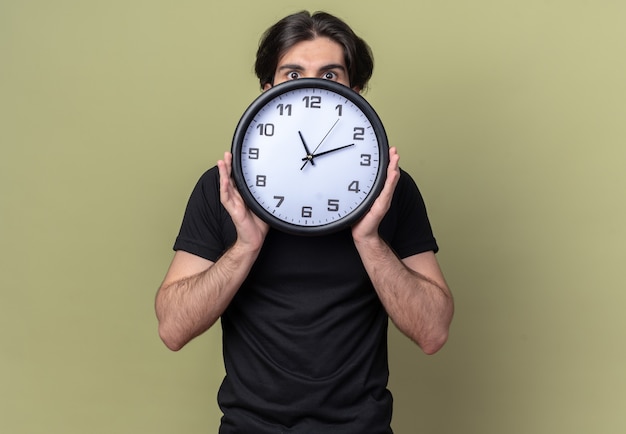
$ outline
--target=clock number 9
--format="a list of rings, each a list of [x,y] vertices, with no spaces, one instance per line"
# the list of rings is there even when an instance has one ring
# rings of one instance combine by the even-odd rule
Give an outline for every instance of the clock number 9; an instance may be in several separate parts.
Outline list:
[[[248,158],[251,159],[259,159],[259,149],[257,148],[250,148],[248,152]]]

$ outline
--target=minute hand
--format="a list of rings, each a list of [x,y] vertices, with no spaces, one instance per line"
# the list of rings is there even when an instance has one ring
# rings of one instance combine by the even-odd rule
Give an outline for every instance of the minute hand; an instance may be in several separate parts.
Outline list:
[[[354,146],[354,143],[347,145],[336,148],[319,153],[311,155],[310,157],[312,158],[316,158],[320,156],[321,156],[344,149],[349,147]],[[306,157],[301,159],[304,161],[310,159],[309,157]]]

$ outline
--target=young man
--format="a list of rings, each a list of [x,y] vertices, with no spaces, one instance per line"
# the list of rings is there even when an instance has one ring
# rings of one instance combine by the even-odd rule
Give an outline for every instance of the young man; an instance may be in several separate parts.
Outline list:
[[[411,177],[399,169],[397,149],[391,148],[386,185],[369,212],[351,229],[321,237],[298,237],[273,230],[247,209],[231,178],[232,155],[226,152],[223,160],[203,175],[192,193],[175,247],[176,253],[155,300],[160,336],[170,349],[178,350],[221,318],[226,375],[217,397],[224,414],[219,433],[391,433],[392,396],[388,390],[387,335],[388,317],[427,354],[435,353],[445,343],[453,313],[453,300],[435,257],[437,248],[420,194]],[[264,91],[284,81],[313,76],[336,81],[360,92],[371,76],[373,63],[369,48],[344,22],[328,14],[303,12],[283,18],[265,33],[257,54],[256,71]]]

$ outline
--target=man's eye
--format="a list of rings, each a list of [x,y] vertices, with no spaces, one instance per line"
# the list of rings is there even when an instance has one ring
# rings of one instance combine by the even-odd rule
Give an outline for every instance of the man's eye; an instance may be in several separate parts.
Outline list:
[[[337,74],[336,74],[333,72],[326,72],[323,76],[324,79],[329,80],[333,80],[337,78]]]
[[[288,78],[291,80],[295,80],[300,78],[300,74],[297,72],[293,71],[289,73],[288,74]]]

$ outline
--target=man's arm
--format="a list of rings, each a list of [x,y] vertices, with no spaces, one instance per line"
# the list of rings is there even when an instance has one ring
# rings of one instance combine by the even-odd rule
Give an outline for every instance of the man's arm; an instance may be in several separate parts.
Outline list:
[[[237,240],[215,263],[183,251],[176,252],[165,278],[157,293],[155,304],[160,336],[168,348],[177,351],[193,338],[201,334],[213,325],[224,311],[247,276],[258,255],[269,227],[248,210],[232,182],[231,173],[232,155],[226,152],[224,160],[218,162],[220,177],[220,200],[230,215],[237,230]]]
[[[401,261],[383,240],[357,245],[366,269],[382,303],[393,322],[403,333],[417,343],[426,354],[434,354],[445,344],[453,314],[453,299],[437,263],[435,255],[432,251],[414,255]]]
[[[155,304],[156,315],[159,322],[159,335],[167,347],[174,351],[179,350],[192,339],[209,329],[223,313],[246,277],[256,257],[256,253],[235,244],[215,263],[183,251],[176,252],[164,281],[158,291]]]
[[[391,319],[401,331],[418,344],[426,354],[434,354],[443,346],[447,339],[454,308],[453,299],[433,252],[427,252],[411,256],[403,260],[399,259],[392,250],[378,234],[378,226],[389,208],[393,194],[400,175],[398,167],[399,157],[395,148],[390,148],[390,160],[385,187],[369,212],[352,230],[354,242],[369,276],[380,299]]]

